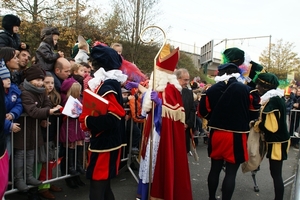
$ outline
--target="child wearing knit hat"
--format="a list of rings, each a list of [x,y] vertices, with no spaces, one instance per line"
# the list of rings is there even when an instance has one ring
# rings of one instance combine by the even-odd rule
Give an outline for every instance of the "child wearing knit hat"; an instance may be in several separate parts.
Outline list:
[[[48,118],[51,115],[56,115],[55,111],[61,108],[60,104],[54,107],[53,107],[47,95],[43,86],[43,82],[45,75],[45,73],[40,66],[35,64],[28,68],[24,72],[24,82],[20,85],[20,89],[22,93],[21,98],[24,111],[28,116],[19,119],[21,130],[19,133],[14,135],[14,163],[15,185],[18,190],[23,191],[28,190],[28,185],[39,186],[42,182],[33,177],[35,154],[35,150],[38,146],[40,150],[44,143],[41,128],[41,121]],[[36,159],[39,164],[46,162],[47,156],[41,151],[37,152],[38,156]],[[24,174],[24,159],[26,159],[26,174]],[[26,176],[26,183],[24,180],[24,176]],[[24,155],[26,149],[26,155],[24,158]]]
[[[3,58],[0,64],[0,78],[2,79],[3,85],[5,92],[5,97],[6,117],[4,127],[4,132],[6,136],[8,154],[9,154],[10,157],[12,151],[11,142],[11,133],[15,133],[20,131],[19,123],[15,123],[14,120],[17,120],[22,113],[23,112],[23,108],[20,95],[21,95],[21,91],[19,89],[15,84],[11,83],[10,77],[10,73],[5,64]]]

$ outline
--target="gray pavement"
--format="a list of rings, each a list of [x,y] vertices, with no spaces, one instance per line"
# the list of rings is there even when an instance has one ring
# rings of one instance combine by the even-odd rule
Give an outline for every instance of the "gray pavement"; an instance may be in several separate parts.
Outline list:
[[[264,159],[261,165],[260,171],[256,174],[257,183],[259,188],[259,192],[254,192],[254,183],[250,173],[243,174],[240,168],[236,180],[236,185],[232,200],[270,200],[274,199],[273,183],[270,175],[268,159]],[[196,200],[208,199],[207,178],[210,167],[210,160],[207,155],[206,145],[202,143],[202,138],[200,138],[197,150],[200,160],[196,163],[193,157],[189,155],[189,162],[193,195],[193,199]],[[137,184],[131,173],[127,170],[119,174],[116,178],[112,180],[112,189],[115,195],[115,200],[134,200],[137,188]],[[57,186],[63,187],[63,191],[58,193],[53,193],[56,197],[57,200],[88,200],[89,182],[82,175],[82,179],[87,185],[76,189],[71,189],[66,186],[64,181],[62,180],[54,182]],[[288,160],[284,162],[283,169],[283,179],[286,180],[294,174],[296,170],[298,162],[298,156],[299,152],[292,147],[289,152],[289,156]],[[23,200],[27,199],[26,195],[17,193],[8,195],[4,198],[7,200]],[[284,200],[290,200],[293,189],[293,183],[285,187],[285,191]],[[221,174],[219,188],[220,188],[224,174],[223,171]],[[217,190],[217,197],[221,199],[221,190]],[[135,169],[135,174],[139,173]]]

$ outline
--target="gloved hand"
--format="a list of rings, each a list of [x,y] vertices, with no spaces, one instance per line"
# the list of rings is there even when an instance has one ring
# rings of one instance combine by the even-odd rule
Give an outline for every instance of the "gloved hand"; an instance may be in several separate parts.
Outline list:
[[[140,83],[132,82],[128,82],[127,84],[126,82],[125,88],[129,90],[133,89],[134,88],[138,88],[139,84]]]
[[[153,101],[157,104],[161,104],[162,100],[158,97],[158,93],[156,91],[152,91],[150,96],[152,101]]]

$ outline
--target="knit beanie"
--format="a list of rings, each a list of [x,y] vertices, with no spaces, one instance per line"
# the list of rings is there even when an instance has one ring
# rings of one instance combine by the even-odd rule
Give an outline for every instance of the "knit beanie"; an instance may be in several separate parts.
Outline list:
[[[5,64],[4,60],[2,58],[2,61],[0,63],[0,78],[3,80],[11,77],[10,73]]]
[[[12,30],[14,26],[18,26],[19,27],[21,23],[20,18],[14,15],[10,14],[6,15],[5,15],[2,20],[2,27],[6,30],[10,32],[12,32]]]
[[[67,99],[67,95],[68,91],[74,83],[79,83],[72,77],[70,77],[63,81],[60,89],[61,93],[60,96],[61,94],[62,105],[64,105],[66,103]]]
[[[24,71],[24,77],[28,82],[35,79],[42,79],[44,80],[45,75],[45,71],[39,66],[41,65],[35,64],[28,68]]]

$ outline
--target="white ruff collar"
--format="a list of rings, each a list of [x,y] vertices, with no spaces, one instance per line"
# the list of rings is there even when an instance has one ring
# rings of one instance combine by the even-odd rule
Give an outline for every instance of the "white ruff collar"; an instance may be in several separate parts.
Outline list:
[[[276,96],[282,97],[284,94],[283,90],[276,88],[278,89],[272,89],[268,91],[263,95],[262,94],[260,103],[261,105],[265,105],[266,101],[267,103],[269,99]]]
[[[127,75],[123,74],[121,70],[112,70],[106,71],[102,68],[99,68],[94,74],[94,78],[89,81],[88,80],[88,84],[91,90],[93,91],[99,86],[101,82],[109,79],[113,79],[116,80],[122,84],[127,80]]]
[[[228,75],[225,73],[224,75],[220,76],[216,76],[215,79],[216,83],[222,81],[228,81],[230,78],[235,77],[238,81],[239,79],[238,78],[242,75],[239,73],[235,73]]]

